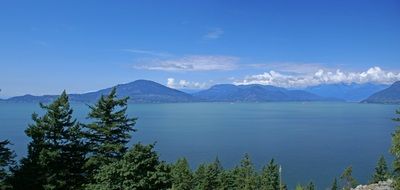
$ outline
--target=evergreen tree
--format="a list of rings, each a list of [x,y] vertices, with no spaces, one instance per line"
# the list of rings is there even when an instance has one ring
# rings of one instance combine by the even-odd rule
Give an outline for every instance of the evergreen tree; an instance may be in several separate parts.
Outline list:
[[[82,141],[81,129],[80,125],[72,116],[73,111],[70,106],[67,94],[65,90],[55,101],[48,105],[40,104],[40,107],[47,112],[41,117],[37,113],[32,114],[33,124],[29,125],[25,132],[32,140],[28,146],[28,153],[27,157],[21,160],[21,166],[14,169],[14,174],[11,180],[13,185],[14,189],[79,189],[84,181],[84,174],[82,168],[85,158],[86,151],[85,146]]]
[[[261,189],[266,190],[279,190],[280,188],[280,181],[279,166],[274,161],[274,159],[272,159],[267,166],[264,166],[262,170],[261,177]]]
[[[14,160],[15,156],[14,152],[10,150],[7,146],[11,144],[10,143],[8,140],[3,140],[5,141],[0,141],[0,188],[1,190],[10,188],[8,184],[5,182],[6,176],[7,178],[9,174],[8,172],[10,168],[14,163]]]
[[[189,190],[193,189],[193,175],[191,171],[187,160],[185,159],[187,158],[184,158],[180,159],[173,165],[171,173],[172,181],[172,189],[177,190]]]
[[[343,185],[343,189],[346,190],[350,190],[352,188],[356,187],[357,183],[358,184],[357,182],[352,175],[352,167],[350,166],[346,168],[340,177],[340,178],[342,181]]]
[[[387,165],[385,159],[382,154],[379,160],[376,167],[375,168],[375,172],[372,178],[371,184],[372,183],[377,183],[381,181],[386,181],[388,178],[389,174]]]
[[[239,189],[245,190],[249,190],[256,189],[258,184],[257,183],[257,173],[256,173],[253,165],[248,154],[245,154],[244,158],[241,161],[241,162],[240,166],[235,168],[234,170],[235,178],[235,186]]]
[[[194,185],[195,185],[194,189],[199,190],[205,190],[209,186],[207,178],[207,165],[205,164],[200,164],[194,174]]]
[[[220,185],[220,176],[223,171],[223,169],[218,157],[217,157],[213,163],[209,164],[206,168],[206,180],[207,182],[206,189],[217,189]]]
[[[305,189],[306,190],[315,190],[315,184],[311,181],[307,186]]]
[[[393,165],[394,183],[395,189],[400,189],[400,126],[397,126],[395,131],[392,135],[392,143],[391,150],[390,150],[394,157]],[[393,119],[393,121],[398,122],[400,122],[400,116],[398,117]],[[399,115],[400,115],[400,110],[396,110],[396,114]]]
[[[295,189],[296,190],[305,190],[303,186],[299,184],[298,184]]]
[[[219,185],[218,190],[231,190],[238,189],[235,185],[235,176],[233,171],[229,170],[223,170],[219,176]]]
[[[153,149],[155,145],[147,145],[137,144],[130,150],[118,161],[102,166],[94,176],[94,181],[86,186],[86,190],[158,190],[169,189],[172,185],[170,173],[170,168],[163,162],[159,161],[159,157]]]
[[[117,98],[116,92],[116,88],[113,88],[110,93],[106,96],[103,95],[94,106],[90,106],[91,111],[88,116],[93,122],[87,125],[86,126],[87,132],[86,136],[88,140],[88,144],[90,145],[90,156],[86,164],[86,167],[89,171],[89,175],[90,175],[102,166],[119,160],[123,156],[127,149],[126,145],[129,141],[131,137],[130,132],[135,130],[133,128],[137,118],[129,118],[126,114],[128,97],[120,99]]]
[[[337,178],[335,177],[333,182],[332,185],[331,190],[338,190]]]
[[[214,190],[220,188],[223,179],[221,177],[223,170],[223,169],[218,158],[216,158],[214,162],[210,164],[201,164],[196,171],[194,177],[195,185],[195,189],[208,190]]]

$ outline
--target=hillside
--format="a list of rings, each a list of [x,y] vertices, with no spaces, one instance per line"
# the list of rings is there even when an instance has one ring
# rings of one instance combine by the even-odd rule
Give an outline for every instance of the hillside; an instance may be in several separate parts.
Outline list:
[[[125,84],[121,84],[116,86],[119,97],[130,97],[129,102],[142,103],[152,103],[187,102],[194,101],[194,98],[190,95],[186,93],[170,88],[152,81],[144,80],[138,80],[133,82]],[[103,95],[109,93],[112,88],[107,88],[97,91],[88,93],[80,94],[70,94],[70,100],[76,102],[91,102],[95,101]],[[36,96],[29,95],[8,98],[7,101],[18,102],[49,102],[53,100],[58,96],[54,95]]]
[[[340,84],[324,84],[316,86],[309,87],[305,89],[304,90],[317,95],[324,97],[328,97],[340,99],[347,101],[354,102],[359,102],[366,99],[367,98],[373,94],[388,87],[388,85],[367,83],[365,84],[350,83],[352,84],[338,83]]]
[[[204,101],[217,102],[257,102],[280,101],[323,101],[327,99],[311,93],[305,91],[299,90],[289,90],[282,88],[266,85],[256,85],[258,84],[250,85],[240,85],[223,84],[219,85],[216,85],[206,90],[196,93],[192,94],[197,98]]]
[[[389,87],[372,95],[363,101],[361,102],[368,103],[379,103],[396,104],[400,104],[400,81],[398,81],[394,83]]]

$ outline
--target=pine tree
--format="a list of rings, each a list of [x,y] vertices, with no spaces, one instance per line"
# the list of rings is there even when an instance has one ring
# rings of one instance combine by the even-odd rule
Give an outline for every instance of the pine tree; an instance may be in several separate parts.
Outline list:
[[[185,159],[187,158],[184,158],[177,160],[177,162],[173,165],[171,173],[172,181],[172,189],[177,190],[191,190],[193,187],[193,176],[192,171],[191,171],[187,160]]]
[[[381,181],[386,181],[388,178],[389,174],[387,165],[385,159],[382,154],[379,160],[376,167],[375,168],[375,172],[372,178],[371,184],[372,183],[377,183]]]
[[[296,190],[304,190],[304,187],[302,185],[298,184],[295,189]]]
[[[338,190],[337,178],[335,177],[333,182],[332,185],[331,190]]]
[[[395,189],[400,189],[400,126],[397,126],[395,131],[392,135],[392,143],[391,150],[390,150],[394,157],[393,165],[394,183]],[[400,114],[400,110],[396,110],[396,114],[399,115],[399,117],[393,119],[393,121],[398,122],[400,122]]]
[[[209,164],[206,168],[206,180],[207,182],[206,189],[217,189],[220,185],[220,176],[223,171],[223,169],[218,157],[217,157],[213,163]]]
[[[88,144],[90,145],[90,157],[86,163],[86,167],[89,171],[89,175],[90,175],[102,166],[112,162],[118,161],[123,156],[127,149],[126,145],[129,141],[131,137],[130,132],[135,130],[133,128],[137,118],[129,118],[126,113],[128,97],[120,99],[117,98],[116,92],[116,88],[113,88],[108,96],[103,95],[94,106],[90,106],[91,111],[88,116],[93,122],[87,125],[86,126],[87,132],[86,136],[88,140]]]
[[[88,190],[162,190],[171,188],[172,184],[171,182],[170,169],[165,163],[160,161],[158,155],[153,149],[155,145],[147,145],[137,144],[130,150],[118,161],[102,166],[94,176],[94,181],[87,185],[85,189]]]
[[[257,185],[257,173],[256,173],[253,165],[248,154],[245,154],[244,158],[241,161],[241,162],[240,166],[235,168],[234,170],[235,178],[235,186],[239,188],[237,189],[249,190],[256,189]]]
[[[9,186],[5,181],[9,174],[8,172],[10,168],[14,163],[14,160],[15,156],[14,152],[9,149],[8,147],[10,144],[11,143],[7,140],[3,140],[5,141],[0,141],[0,189],[5,189],[9,188]]]
[[[357,182],[352,175],[352,166],[350,166],[346,168],[340,177],[340,178],[342,181],[343,185],[343,189],[346,190],[350,190],[352,188],[356,187],[357,183],[358,184]]]
[[[41,117],[37,113],[32,114],[33,124],[29,125],[25,132],[32,140],[28,146],[28,156],[21,161],[21,166],[15,169],[12,181],[15,189],[79,189],[84,182],[84,174],[82,168],[85,158],[87,152],[83,143],[83,138],[80,124],[76,120],[71,118],[73,111],[70,106],[67,94],[65,90],[55,101],[48,105],[40,104],[40,107],[47,112]],[[20,181],[26,181],[22,184]]]
[[[261,189],[266,190],[279,190],[280,188],[280,180],[279,167],[274,161],[274,159],[272,159],[267,166],[264,166],[262,170],[261,177]]]
[[[219,185],[218,190],[231,190],[238,189],[235,185],[235,176],[233,171],[229,170],[223,170],[219,176]]]
[[[305,189],[306,190],[315,190],[315,184],[311,181],[307,186]]]
[[[200,164],[194,174],[194,189],[199,190],[203,190],[207,189],[208,185],[207,176],[207,165],[205,164]]]

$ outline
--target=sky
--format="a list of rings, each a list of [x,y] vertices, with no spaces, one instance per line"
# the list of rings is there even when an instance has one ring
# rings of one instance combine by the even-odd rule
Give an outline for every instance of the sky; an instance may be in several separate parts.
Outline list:
[[[58,94],[64,89],[71,93],[82,93],[142,79],[152,80],[173,88],[199,90],[221,83],[240,84],[265,84],[291,88],[301,88],[315,85],[341,83],[370,83],[389,84],[400,79],[400,1],[394,0],[296,0],[246,1],[228,0],[176,1],[172,0],[120,1],[105,0],[95,1],[88,0],[82,1],[35,1],[3,0],[0,5],[0,98],[29,94],[39,95],[46,94]]]

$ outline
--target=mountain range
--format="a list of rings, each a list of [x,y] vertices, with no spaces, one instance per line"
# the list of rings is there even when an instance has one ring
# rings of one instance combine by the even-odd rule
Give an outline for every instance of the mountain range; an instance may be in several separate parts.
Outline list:
[[[364,84],[346,84],[322,85],[299,90],[293,90],[267,85],[251,84],[253,85],[243,85],[221,84],[213,86],[208,89],[192,93],[179,91],[149,80],[136,80],[136,81],[115,86],[119,97],[130,97],[129,102],[138,103],[166,103],[189,102],[265,102],[288,101],[360,101],[365,99],[365,102],[377,102],[377,96],[386,101],[385,103],[396,103],[396,100],[400,100],[393,95],[393,99],[381,97],[398,92],[399,91],[387,90],[393,88],[399,89],[400,83],[398,82],[394,84],[389,88],[382,91],[384,93],[377,92],[388,86],[384,85]],[[108,94],[112,89],[111,87],[93,92],[78,94],[69,94],[70,100],[74,102],[94,102],[103,95]],[[49,102],[55,99],[58,95],[47,95],[41,96],[26,95],[22,96],[18,96],[0,101],[13,102]],[[372,93],[378,94],[367,99]]]
[[[200,100],[212,102],[259,102],[282,101],[319,101],[330,100],[323,97],[301,90],[286,90],[288,89],[267,85],[260,85],[256,84],[248,85],[238,85],[238,86],[230,84],[222,84],[213,86],[209,89],[195,93],[192,95]]]
[[[330,97],[343,100],[350,102],[359,102],[366,99],[371,95],[388,87],[389,87],[389,85],[368,83],[362,84],[352,83],[348,84],[344,83],[339,83],[337,84],[325,84],[314,86],[308,87],[304,89],[305,91],[324,97]]]
[[[368,103],[376,103],[395,104],[400,104],[400,81],[398,81],[394,83],[389,87],[381,91],[375,93],[371,95],[371,96],[361,102]]]
[[[130,97],[129,101],[137,103],[162,103],[167,102],[171,103],[178,102],[191,102],[195,100],[192,95],[173,89],[152,81],[146,80],[138,80],[133,82],[125,84],[121,84],[116,86],[118,97]],[[112,88],[107,88],[98,91],[81,94],[69,94],[70,100],[74,102],[93,102],[99,99],[101,95],[105,95],[109,93]],[[47,95],[41,96],[26,95],[20,96],[12,97],[3,101],[20,102],[49,102],[57,98],[57,95]]]

